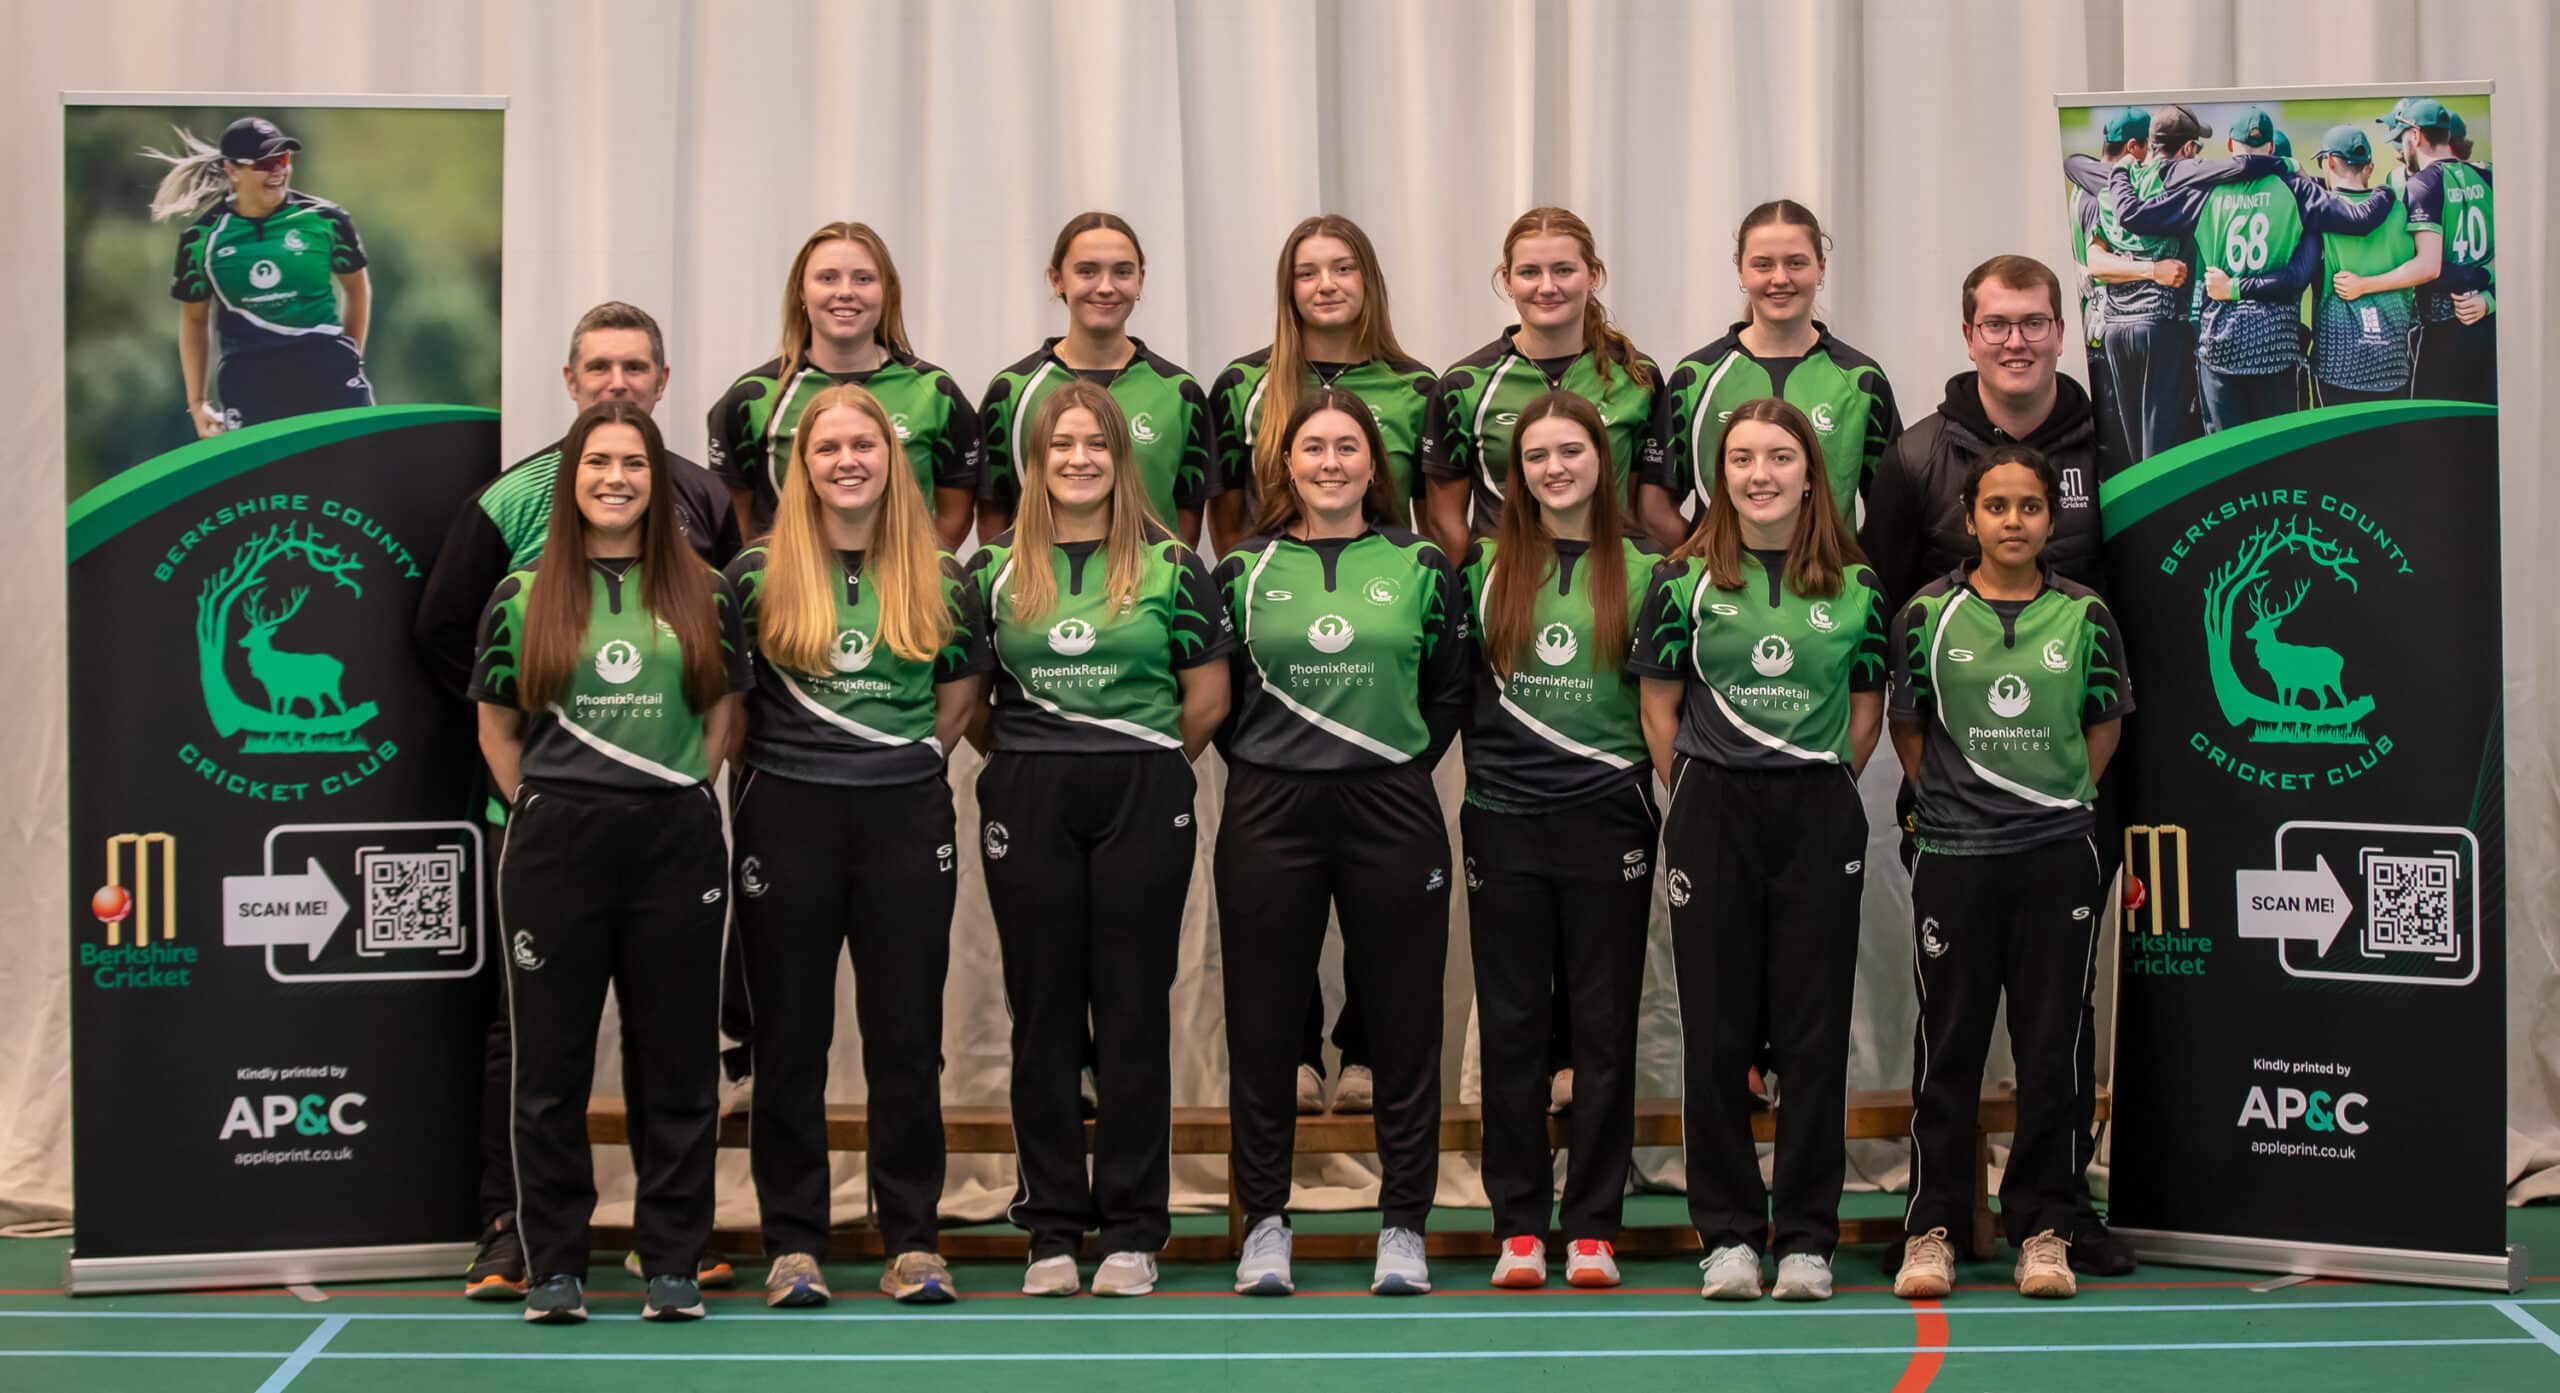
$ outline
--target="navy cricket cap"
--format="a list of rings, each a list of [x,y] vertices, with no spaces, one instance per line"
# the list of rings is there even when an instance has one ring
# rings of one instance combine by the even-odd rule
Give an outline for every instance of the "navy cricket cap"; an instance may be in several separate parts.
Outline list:
[[[2229,138],[2242,145],[2254,147],[2272,144],[2275,132],[2272,120],[2262,108],[2250,107],[2241,112],[2229,130]]]
[[[2368,136],[2357,126],[2350,123],[2331,127],[2324,136],[2322,147],[2314,155],[2315,160],[2335,155],[2354,167],[2372,163],[2372,149]]]
[[[226,160],[247,161],[264,158],[278,153],[296,151],[302,148],[301,142],[285,134],[273,123],[265,118],[252,116],[239,119],[226,128],[219,142],[220,153]]]
[[[2103,140],[2111,146],[2130,139],[2148,139],[2151,117],[2147,109],[2130,107],[2114,113],[2103,124]]]

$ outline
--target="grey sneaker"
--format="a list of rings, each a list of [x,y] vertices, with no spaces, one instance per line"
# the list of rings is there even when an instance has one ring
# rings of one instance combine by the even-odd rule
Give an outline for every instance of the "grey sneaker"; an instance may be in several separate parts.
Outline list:
[[[1370,1291],[1382,1295],[1419,1295],[1430,1291],[1429,1275],[1422,1235],[1412,1230],[1392,1227],[1381,1230]]]
[[[1337,1113],[1357,1115],[1372,1113],[1374,1106],[1375,1088],[1372,1070],[1367,1065],[1346,1065],[1341,1072],[1332,1101],[1332,1110]]]
[[[573,1274],[555,1274],[533,1285],[526,1295],[522,1316],[527,1322],[560,1324],[579,1323],[588,1319],[579,1278]]]
[[[1125,1251],[1108,1255],[1098,1269],[1092,1283],[1093,1294],[1099,1297],[1135,1297],[1152,1293],[1158,1273],[1154,1255],[1145,1252]]]
[[[1080,1279],[1073,1255],[1063,1254],[1031,1262],[1027,1267],[1021,1290],[1026,1296],[1073,1296],[1080,1288]]]
[[[808,1308],[826,1305],[832,1297],[815,1256],[804,1253],[786,1253],[773,1260],[765,1282],[767,1306],[773,1308]]]
[[[1756,1300],[1763,1296],[1760,1255],[1746,1244],[1729,1244],[1716,1248],[1700,1265],[1704,1273],[1701,1292],[1703,1298],[1711,1300],[1741,1301]]]
[[[912,1249],[885,1262],[879,1286],[883,1293],[904,1304],[945,1304],[958,1299],[957,1288],[947,1265],[938,1253]]]
[[[1236,1272],[1235,1290],[1238,1294],[1284,1296],[1294,1292],[1291,1262],[1293,1235],[1282,1216],[1272,1215],[1264,1218],[1248,1233]]]
[[[701,1319],[706,1313],[699,1284],[693,1277],[668,1274],[650,1278],[642,1312],[643,1320],[666,1321]]]
[[[1791,1253],[1779,1259],[1772,1295],[1778,1301],[1828,1301],[1835,1295],[1831,1261],[1827,1256],[1805,1253]]]

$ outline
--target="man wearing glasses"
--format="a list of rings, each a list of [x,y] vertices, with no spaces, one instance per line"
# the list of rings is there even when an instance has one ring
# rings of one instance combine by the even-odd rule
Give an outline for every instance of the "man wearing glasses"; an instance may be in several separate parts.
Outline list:
[[[2097,428],[2088,393],[2056,367],[2065,341],[2061,282],[2052,269],[2030,257],[2002,254],[1976,266],[1963,283],[1961,332],[1975,370],[1952,377],[1937,411],[1910,426],[1885,449],[1872,484],[1860,539],[1891,608],[1899,609],[1919,586],[1979,554],[1965,521],[1962,485],[1974,464],[1997,446],[2023,442],[2052,460],[2062,485],[2043,559],[2051,572],[2094,589],[2101,584]],[[2122,1275],[2135,1267],[2131,1250],[2107,1230],[2091,1203],[2084,1172],[2094,1153],[2094,1030],[2088,1028],[2094,972],[2084,984],[2075,1105],[2074,1160],[2078,1205],[2069,1254],[2074,1270],[2095,1275]],[[2113,800],[2101,789],[2102,828]],[[1900,811],[1909,814],[1907,783]]]

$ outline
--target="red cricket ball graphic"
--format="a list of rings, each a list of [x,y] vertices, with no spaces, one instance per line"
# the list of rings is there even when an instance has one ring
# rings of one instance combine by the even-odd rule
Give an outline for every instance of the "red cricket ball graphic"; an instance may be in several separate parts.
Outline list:
[[[126,889],[117,885],[106,885],[95,891],[91,901],[92,914],[103,924],[116,924],[127,918],[132,909],[132,897]]]
[[[2147,904],[2147,888],[2143,880],[2127,868],[2123,890],[2123,908],[2129,914],[2140,911]]]

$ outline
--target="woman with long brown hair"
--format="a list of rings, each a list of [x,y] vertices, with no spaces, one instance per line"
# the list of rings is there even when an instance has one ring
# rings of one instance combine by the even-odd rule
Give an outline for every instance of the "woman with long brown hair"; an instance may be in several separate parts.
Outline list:
[[[1468,538],[1493,535],[1511,470],[1509,444],[1516,415],[1529,399],[1553,390],[1570,390],[1592,402],[1605,426],[1616,471],[1610,485],[1626,496],[1638,444],[1651,412],[1660,373],[1612,321],[1596,294],[1608,281],[1590,225],[1570,210],[1545,205],[1525,212],[1510,225],[1493,279],[1497,292],[1514,305],[1520,321],[1442,376],[1422,446],[1422,469],[1429,482],[1429,528],[1442,547],[1462,550]]]
[[[1749,1075],[1764,1039],[1787,1092],[1777,1118],[1774,1221],[1778,1300],[1828,1300],[1845,1161],[1845,1079],[1867,824],[1855,782],[1880,734],[1887,663],[1883,601],[1831,490],[1817,429],[1801,409],[1773,397],[1738,404],[1716,443],[1704,516],[1649,581],[1631,669],[1642,678],[1642,724],[1653,767],[1671,789],[1663,852],[1683,1028],[1683,1131],[1691,1217],[1707,1250],[1701,1294],[1711,1299],[1758,1299],[1772,1216],[1752,1137]]]
[[[634,1244],[648,1282],[645,1319],[690,1319],[704,1314],[696,1275],[711,1231],[717,1091],[716,1031],[722,924],[728,876],[720,814],[711,787],[751,679],[728,582],[698,559],[678,532],[662,441],[645,409],[612,401],[583,410],[564,439],[546,546],[532,570],[510,574],[492,594],[469,694],[479,705],[480,742],[497,790],[511,805],[496,881],[513,1050],[515,1212],[533,1280],[524,1318],[549,1323],[581,1321],[595,1190],[585,1122],[600,1012],[609,985],[621,1006],[649,1147],[638,1177]]]
[[[1471,918],[1485,1130],[1483,1172],[1501,1248],[1491,1283],[1504,1288],[1543,1285],[1553,1172],[1546,1122],[1554,1012],[1570,1016],[1567,1063],[1574,1073],[1562,1215],[1569,1283],[1590,1288],[1617,1284],[1614,1245],[1632,1150],[1636,1029],[1659,824],[1639,716],[1638,686],[1625,661],[1653,550],[1627,534],[1606,427],[1586,399],[1554,390],[1523,406],[1508,447],[1514,466],[1497,537],[1473,544],[1463,575],[1472,616],[1474,703],[1465,748],[1467,792],[1460,816]]]
[[[747,711],[746,772],[734,800],[738,935],[754,1018],[758,1084],[752,1099],[753,1168],[768,1259],[767,1304],[780,1307],[822,1306],[830,1181],[824,1107],[839,955],[851,951],[869,1111],[871,1192],[886,1253],[880,1288],[902,1302],[952,1301],[957,1287],[938,1252],[936,1214],[945,1168],[937,1066],[956,879],[955,820],[944,758],[983,703],[989,657],[975,589],[937,540],[888,408],[861,386],[837,385],[815,394],[801,419],[770,539],[745,550],[728,569],[758,673]]]
[[[1127,332],[1127,323],[1146,292],[1146,256],[1133,228],[1117,214],[1098,210],[1077,214],[1060,227],[1045,271],[1049,293],[1068,310],[1068,330],[998,374],[987,389],[981,415],[985,441],[979,514],[982,541],[1011,526],[1027,485],[1028,458],[1040,449],[1028,429],[1047,395],[1069,381],[1084,381],[1107,389],[1126,425],[1141,496],[1157,519],[1189,547],[1199,541],[1201,514],[1212,488],[1215,448],[1207,397],[1194,377]]]
[[[820,226],[806,238],[792,262],[782,293],[780,342],[774,358],[740,376],[711,409],[708,426],[710,468],[730,488],[743,533],[757,537],[772,527],[796,431],[817,394],[834,385],[860,385],[881,402],[898,429],[901,446],[932,513],[936,538],[945,550],[958,548],[969,535],[980,450],[979,416],[949,373],[915,355],[903,321],[902,281],[884,238],[863,222],[837,221]]]
[[[1437,1183],[1441,998],[1450,878],[1448,838],[1431,774],[1463,720],[1467,695],[1462,601],[1453,571],[1436,546],[1393,523],[1380,431],[1359,397],[1334,386],[1306,393],[1285,423],[1284,471],[1265,476],[1260,512],[1267,530],[1220,559],[1219,582],[1241,639],[1233,665],[1237,713],[1219,735],[1230,778],[1215,855],[1230,1060],[1231,1174],[1248,1229],[1236,1290],[1277,1296],[1294,1290],[1287,1211],[1294,1144],[1297,1027],[1313,984],[1329,911],[1338,913],[1351,989],[1366,1003],[1376,1079],[1382,1222],[1371,1291],[1412,1295],[1430,1290],[1421,1237]]]
[[[1093,1278],[1095,1295],[1138,1296],[1154,1289],[1156,1253],[1169,1238],[1170,993],[1195,849],[1193,762],[1228,711],[1230,629],[1205,567],[1150,512],[1128,426],[1111,394],[1092,382],[1067,380],[1048,392],[1026,425],[1023,490],[1015,526],[985,543],[969,563],[993,635],[994,700],[970,738],[990,753],[978,782],[983,862],[1012,1024],[1011,1102],[1020,1184],[1007,1216],[1031,1236],[1025,1294],[1065,1297],[1080,1287],[1074,1252],[1086,1231],[1099,1229],[1107,1256]],[[1077,1085],[1090,1020],[1098,1093],[1090,1177]]]

